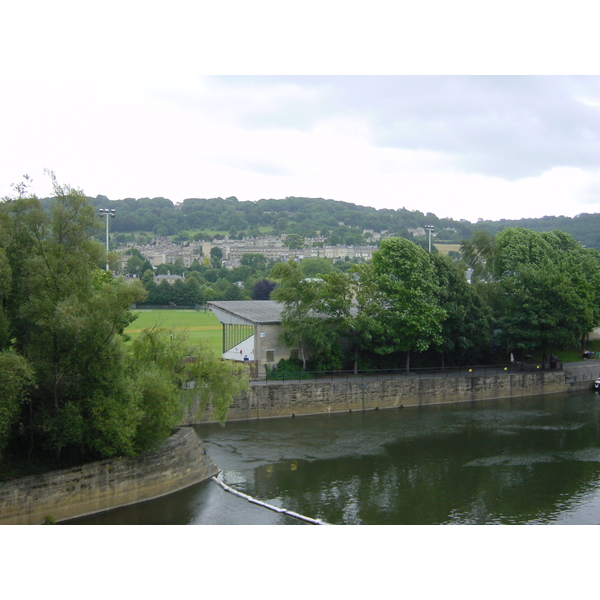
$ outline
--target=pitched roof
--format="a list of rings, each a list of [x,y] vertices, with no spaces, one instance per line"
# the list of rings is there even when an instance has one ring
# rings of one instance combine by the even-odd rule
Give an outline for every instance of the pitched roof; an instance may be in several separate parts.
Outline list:
[[[221,322],[230,322],[230,318],[237,318],[252,324],[277,324],[281,322],[281,313],[283,309],[283,305],[271,300],[260,300],[256,301],[212,301],[207,303],[208,307],[214,312]]]

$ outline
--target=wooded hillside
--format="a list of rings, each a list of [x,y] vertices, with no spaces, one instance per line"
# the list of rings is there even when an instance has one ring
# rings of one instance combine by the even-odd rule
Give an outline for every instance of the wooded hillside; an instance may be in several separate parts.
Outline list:
[[[269,232],[276,234],[296,233],[305,237],[325,236],[330,244],[360,245],[369,241],[369,234],[363,235],[364,230],[404,237],[412,237],[408,230],[430,225],[435,227],[436,241],[458,243],[471,237],[474,231],[481,230],[494,234],[506,228],[516,226],[540,232],[557,229],[569,234],[586,247],[600,248],[600,236],[596,233],[600,227],[600,214],[581,214],[575,217],[549,216],[533,219],[470,222],[439,217],[429,212],[412,211],[402,207],[395,209],[377,209],[329,199],[288,197],[284,199],[263,199],[256,202],[240,201],[236,197],[206,199],[190,198],[177,205],[167,198],[150,198],[110,200],[104,196],[89,199],[92,205],[98,208],[116,208],[116,218],[111,221],[111,233],[124,234],[141,231],[160,236],[178,236],[179,241],[222,233],[238,238]]]

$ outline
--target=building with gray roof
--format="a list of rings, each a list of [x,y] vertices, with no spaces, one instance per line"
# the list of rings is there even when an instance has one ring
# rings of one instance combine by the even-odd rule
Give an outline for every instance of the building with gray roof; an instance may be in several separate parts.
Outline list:
[[[222,358],[232,360],[249,363],[253,377],[263,376],[265,372],[265,364],[274,366],[283,358],[288,358],[297,354],[297,349],[291,349],[280,342],[278,338],[281,331],[281,313],[284,307],[275,301],[266,300],[262,301],[217,301],[207,302],[208,306],[222,324],[223,330],[223,351]]]

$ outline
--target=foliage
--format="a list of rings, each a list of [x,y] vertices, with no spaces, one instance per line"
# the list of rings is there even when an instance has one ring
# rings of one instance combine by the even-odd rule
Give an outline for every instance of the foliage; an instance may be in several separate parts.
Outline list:
[[[24,358],[13,351],[9,350],[0,352],[0,460],[9,437],[10,431],[19,416],[21,405],[28,400],[28,389],[34,385],[34,373],[31,367]]]
[[[276,286],[276,282],[272,282],[267,279],[262,279],[255,284],[251,292],[251,296],[253,300],[269,300],[272,292]]]
[[[438,301],[441,308],[446,312],[446,316],[442,323],[441,341],[435,344],[435,348],[442,354],[442,366],[445,366],[445,357],[450,354],[453,364],[475,364],[485,355],[489,352],[491,342],[492,324],[492,312],[478,293],[476,287],[468,283],[463,269],[447,258],[432,252],[430,259],[435,271],[439,289]]]
[[[288,359],[281,359],[276,366],[271,367],[266,364],[266,376],[267,380],[279,380],[302,379],[310,379],[312,376],[308,373],[303,371],[303,363],[298,359],[290,358]]]
[[[193,238],[210,240],[219,232],[229,232],[233,226],[237,233],[242,230],[281,233],[295,233],[306,238],[318,233],[325,236],[328,244],[364,245],[363,231],[383,233],[387,236],[412,237],[408,230],[418,228],[426,224],[435,226],[436,239],[456,243],[471,238],[477,230],[488,234],[492,237],[504,229],[518,227],[540,232],[563,231],[587,247],[600,248],[597,232],[600,226],[600,214],[581,214],[574,217],[553,216],[531,219],[470,222],[448,218],[439,218],[434,214],[404,209],[380,209],[327,199],[290,197],[279,199],[262,199],[258,201],[239,201],[235,198],[188,198],[178,205],[165,198],[131,198],[109,201],[104,195],[89,199],[94,207],[116,209],[116,218],[111,221],[111,231],[121,234],[143,231],[163,235],[175,235],[196,230]]]
[[[223,256],[223,252],[221,248],[216,247],[212,247],[210,251],[211,262],[211,266],[216,269],[220,267],[222,263]]]
[[[211,351],[202,348],[191,351],[179,337],[166,339],[157,333],[147,334],[126,347],[124,331],[135,317],[128,308],[147,294],[139,283],[128,284],[97,267],[105,262],[104,247],[93,239],[99,219],[80,191],[59,184],[52,178],[56,197],[45,208],[34,196],[6,199],[0,205],[0,277],[5,285],[0,292],[0,370],[1,376],[0,445],[8,444],[33,457],[47,454],[72,462],[119,455],[134,455],[161,441],[179,421],[183,407],[180,387],[184,378],[194,375],[202,380],[201,393],[205,399],[215,402],[217,418],[225,418],[227,394],[243,387],[247,379],[242,373],[220,364]]]
[[[476,231],[470,240],[464,240],[461,245],[461,256],[467,267],[472,270],[471,280],[488,282],[492,280],[495,267],[495,249],[494,236],[484,231]]]
[[[198,396],[200,400],[199,415],[203,412],[208,404],[212,405],[216,419],[224,423],[232,397],[247,388],[249,380],[244,365],[222,360],[215,356],[209,344],[200,340],[194,345],[189,345],[186,334],[157,328],[144,330],[132,343],[128,359],[129,376],[133,378],[143,416],[136,440],[139,448],[146,447],[167,437],[173,426],[181,422],[183,410],[182,396],[188,396],[187,405],[191,406],[194,397]]]
[[[376,352],[383,355],[401,351],[406,352],[406,369],[410,366],[410,351],[415,350],[421,352],[433,344],[441,344],[441,332],[446,313],[439,305],[438,300],[440,292],[433,267],[426,252],[415,244],[402,238],[389,238],[382,242],[379,250],[374,253],[371,263],[359,267],[356,271],[359,281],[357,294],[359,327]]]
[[[303,366],[306,367],[307,353],[310,347],[319,343],[321,331],[321,320],[314,314],[313,304],[317,297],[322,280],[310,280],[305,277],[296,261],[291,260],[286,263],[278,263],[272,268],[271,276],[281,284],[272,293],[272,298],[285,306],[281,314],[283,330],[280,336],[282,342],[291,347],[298,346]]]
[[[284,241],[284,245],[291,249],[298,249],[304,247],[304,240],[303,236],[295,233],[290,233],[292,234],[287,235]]]
[[[300,267],[305,277],[310,278],[321,276],[335,272],[336,270],[331,259],[321,258],[305,258],[300,263]]]
[[[544,356],[549,348],[564,348],[572,345],[600,322],[600,255],[596,250],[584,248],[570,236],[559,231],[537,233],[523,228],[506,228],[495,236],[482,232],[470,242],[463,242],[462,249],[466,264],[472,268],[475,281],[484,294],[488,305],[493,309],[498,326],[501,330],[507,353],[511,349],[531,352],[539,349]]]
[[[499,284],[504,303],[498,321],[503,330],[509,346],[526,350],[541,349],[543,353],[550,347],[565,347],[571,345],[597,325],[600,318],[598,303],[600,296],[600,256],[597,251],[584,248],[569,236],[561,232],[537,233],[520,228],[506,229],[496,236],[496,257],[494,275]]]

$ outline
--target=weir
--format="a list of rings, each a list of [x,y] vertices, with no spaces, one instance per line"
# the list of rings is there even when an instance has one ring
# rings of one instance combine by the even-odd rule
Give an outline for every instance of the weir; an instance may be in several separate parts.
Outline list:
[[[319,519],[314,519],[286,509],[282,508],[260,501],[229,486],[220,479],[222,473],[219,473],[217,477],[212,477],[211,480],[221,487],[224,490],[248,501],[252,503],[273,511],[283,514],[317,525],[326,525],[329,524]]]

